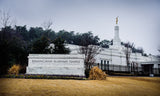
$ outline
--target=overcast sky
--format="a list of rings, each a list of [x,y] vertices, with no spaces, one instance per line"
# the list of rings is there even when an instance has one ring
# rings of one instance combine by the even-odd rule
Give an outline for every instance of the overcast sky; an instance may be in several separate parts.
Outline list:
[[[68,31],[73,31],[82,33],[92,31],[94,35],[98,35],[101,40],[106,39],[111,40],[114,36],[115,17],[119,16],[119,31],[120,37],[123,42],[128,42],[126,41],[132,42],[138,47],[142,47],[148,55],[150,53],[155,55],[159,54],[157,50],[160,46],[160,0],[0,0],[0,10],[9,10],[11,17],[16,20],[16,25],[27,25],[28,27],[35,26],[42,26],[43,21],[52,20],[53,22],[52,30],[58,31],[64,29]]]

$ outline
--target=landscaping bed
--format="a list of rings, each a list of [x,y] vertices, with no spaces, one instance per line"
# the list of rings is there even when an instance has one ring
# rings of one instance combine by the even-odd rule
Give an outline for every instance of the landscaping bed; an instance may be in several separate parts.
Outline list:
[[[46,75],[32,74],[17,74],[19,75],[7,74],[9,75],[4,75],[0,76],[2,78],[18,78],[31,79],[69,79],[80,80],[84,80],[87,79],[83,77],[85,76],[80,76],[66,75]]]

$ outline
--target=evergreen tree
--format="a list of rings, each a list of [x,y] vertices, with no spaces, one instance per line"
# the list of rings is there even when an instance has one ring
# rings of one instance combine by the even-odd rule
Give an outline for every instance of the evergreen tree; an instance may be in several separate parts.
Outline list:
[[[21,37],[20,33],[16,32],[17,31],[12,28],[10,27],[12,26],[7,26],[3,28],[0,31],[0,62],[1,60],[0,67],[0,75],[5,74],[6,74],[9,67],[13,64],[19,64],[23,65],[26,64],[27,58],[27,51],[25,50],[25,46],[24,42]]]
[[[67,47],[66,49],[64,43],[65,41],[64,40],[59,37],[60,38],[57,38],[53,41],[54,45],[53,54],[69,54],[70,52],[70,51]]]
[[[104,48],[109,48],[109,45],[112,43],[108,40],[103,40],[100,42],[100,46]]]
[[[44,37],[42,37],[34,42],[31,50],[31,53],[40,54],[45,54],[49,53],[49,48],[48,50],[49,42],[48,38],[47,38],[43,36]]]

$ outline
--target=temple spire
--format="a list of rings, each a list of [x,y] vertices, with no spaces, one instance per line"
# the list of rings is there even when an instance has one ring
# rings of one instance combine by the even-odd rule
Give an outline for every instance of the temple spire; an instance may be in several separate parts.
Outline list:
[[[116,27],[115,25],[114,30],[115,34],[114,32],[113,46],[119,48],[120,45],[121,47],[121,41],[119,37],[119,32],[118,19],[118,15],[116,18]]]

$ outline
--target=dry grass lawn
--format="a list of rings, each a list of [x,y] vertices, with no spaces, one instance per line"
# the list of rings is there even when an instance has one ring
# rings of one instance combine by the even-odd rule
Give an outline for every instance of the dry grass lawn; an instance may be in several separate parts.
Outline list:
[[[10,79],[8,78],[0,79],[0,96],[160,96],[160,78],[156,77],[150,78],[152,77],[107,77],[107,80],[59,80],[61,79],[57,80],[37,79]]]

